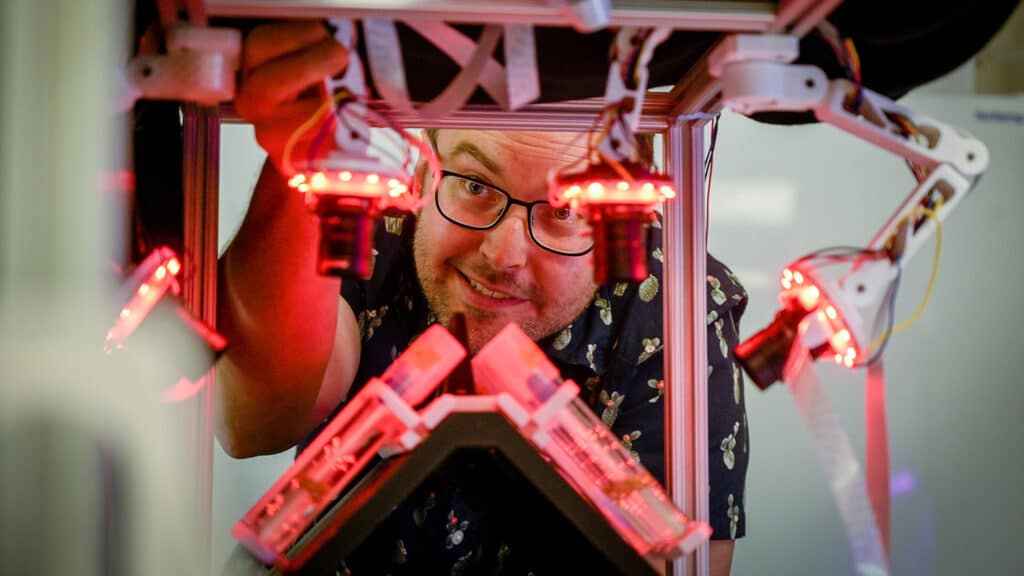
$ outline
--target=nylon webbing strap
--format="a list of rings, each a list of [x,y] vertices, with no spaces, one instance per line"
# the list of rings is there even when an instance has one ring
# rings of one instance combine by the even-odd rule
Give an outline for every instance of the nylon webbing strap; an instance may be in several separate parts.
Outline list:
[[[417,108],[410,100],[399,39],[394,21],[385,19],[365,19],[363,23],[367,49],[369,70],[379,94],[394,108],[406,113],[414,112],[425,118],[435,118],[449,114],[464,105],[478,85],[503,109],[516,109],[538,98],[541,93],[536,62],[536,46],[532,26],[514,25],[485,27],[479,41],[475,42],[454,28],[442,22],[416,20],[405,23],[412,29],[429,40],[442,52],[462,67],[460,72],[435,99]],[[493,54],[498,41],[504,35],[505,67],[495,60]]]
[[[540,95],[540,86],[536,55],[536,44],[532,26],[526,25],[504,25],[504,47],[508,93],[508,109],[515,110],[537,99]]]
[[[884,375],[882,360],[878,359],[868,366],[865,394],[866,470],[868,492],[878,524],[882,541],[887,559],[891,558],[890,509],[890,487],[889,483],[890,473]]]
[[[417,20],[406,22],[409,27],[430,41],[447,56],[461,66],[466,66],[477,48],[477,44],[457,30],[442,22]],[[507,90],[505,72],[502,66],[493,59],[489,58],[485,64],[479,78],[479,86],[497,103],[503,107],[507,107]]]
[[[370,73],[380,96],[397,110],[407,113],[411,112],[413,108],[408,94],[403,57],[400,49],[397,31],[392,20],[384,19],[366,19],[362,21]]]
[[[418,109],[419,114],[426,118],[435,118],[443,116],[459,108],[469,99],[479,82],[480,75],[493,53],[502,34],[502,28],[495,26],[486,26],[472,56],[465,66],[440,95],[430,102]]]
[[[785,380],[788,384],[805,426],[811,436],[844,524],[858,574],[872,576],[888,574],[888,565],[878,525],[867,491],[864,478],[848,437],[839,421],[838,416],[823,389],[813,369],[813,361],[806,349],[798,344],[793,348],[785,372]]]

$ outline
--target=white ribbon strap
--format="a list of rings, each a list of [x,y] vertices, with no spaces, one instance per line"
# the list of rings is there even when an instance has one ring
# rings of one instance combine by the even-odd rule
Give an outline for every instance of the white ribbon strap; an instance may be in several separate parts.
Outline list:
[[[456,29],[443,22],[419,20],[405,22],[409,27],[432,42],[435,46],[451,59],[464,68],[468,66],[470,61],[479,49],[479,45]],[[489,97],[503,108],[508,109],[507,83],[504,68],[493,58],[487,57],[482,69],[476,80]],[[493,53],[493,49],[486,53],[489,57]]]
[[[370,73],[378,92],[384,100],[396,109],[404,113],[409,113],[414,110],[408,94],[404,64],[396,28],[393,21],[388,19],[364,19],[362,23],[366,43]]]
[[[504,47],[507,77],[508,97],[508,109],[515,110],[537,99],[540,95],[540,86],[536,55],[536,45],[533,27],[528,25],[504,25]]]
[[[435,118],[443,116],[459,108],[469,99],[479,82],[480,75],[493,53],[502,34],[501,28],[496,26],[485,27],[475,50],[469,61],[456,77],[449,84],[441,94],[418,110],[421,116],[427,118]]]
[[[793,347],[785,372],[784,380],[788,383],[806,428],[810,434],[830,485],[836,503],[844,523],[858,573],[864,576],[888,575],[888,564],[873,509],[868,497],[864,478],[848,438],[813,369],[813,361],[806,349],[798,344]]]
[[[532,26],[506,25],[503,29],[506,67],[502,67],[492,56],[502,29],[487,26],[477,43],[444,22],[413,20],[405,23],[412,29],[432,42],[436,47],[462,67],[462,70],[441,94],[418,110],[419,115],[429,118],[443,116],[462,106],[478,85],[502,108],[514,110],[537,99],[541,92],[536,60],[536,45]],[[386,19],[364,19],[363,24],[367,48],[369,69],[378,92],[391,106],[405,113],[416,112],[409,96],[400,44],[394,21]]]

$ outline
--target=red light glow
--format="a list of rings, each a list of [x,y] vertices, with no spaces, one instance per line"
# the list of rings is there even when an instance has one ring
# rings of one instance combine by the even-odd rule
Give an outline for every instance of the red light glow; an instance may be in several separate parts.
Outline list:
[[[676,193],[670,180],[660,175],[652,173],[638,164],[625,163],[617,170],[604,163],[591,165],[581,172],[554,176],[549,185],[549,200],[554,206],[570,205],[574,210],[591,203],[634,205],[646,205],[653,206],[667,199],[676,197]],[[625,178],[622,169],[633,178]]]
[[[810,310],[816,308],[821,296],[820,290],[816,286],[812,285],[800,292],[800,301],[804,308]]]
[[[327,179],[325,174],[321,172],[317,172],[312,176],[311,180],[311,184],[314,190],[319,190],[324,189],[327,185]]]
[[[342,170],[335,172],[314,171],[297,174],[288,180],[289,186],[307,195],[307,203],[312,206],[318,196],[348,196],[380,199],[380,208],[395,206],[401,209],[411,209],[415,201],[411,194],[407,176],[401,176],[396,172],[385,174],[375,171],[362,172],[354,170]],[[337,174],[335,179],[328,174]]]
[[[811,312],[816,312],[813,318],[825,330],[825,336],[834,355],[836,363],[849,367],[853,367],[858,356],[859,346],[849,326],[838,308],[829,298],[826,292],[821,289],[817,280],[811,272],[785,268],[780,278],[780,282],[783,288],[783,300],[798,302],[802,309]]]
[[[179,293],[180,288],[174,276],[181,270],[180,262],[172,250],[166,247],[155,249],[138,267],[127,282],[128,286],[134,285],[138,287],[128,289],[131,296],[118,313],[118,319],[107,334],[106,349],[108,353],[113,349],[122,347],[124,341],[141,323],[166,292]]]

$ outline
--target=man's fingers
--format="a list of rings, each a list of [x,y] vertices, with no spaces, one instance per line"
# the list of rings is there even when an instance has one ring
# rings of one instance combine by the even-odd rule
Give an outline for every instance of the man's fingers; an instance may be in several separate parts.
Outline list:
[[[285,173],[284,150],[289,138],[296,137],[287,162],[302,167],[309,156],[310,143],[323,128],[325,122],[330,122],[334,116],[326,115],[322,121],[311,126],[302,134],[295,134],[298,128],[317,113],[325,104],[319,99],[309,98],[282,104],[273,117],[256,125],[256,137],[259,144],[266,150],[281,173]],[[332,130],[328,127],[329,132],[325,134],[320,146],[320,152],[324,153],[329,150],[334,139]]]
[[[241,65],[241,69],[245,74],[269,61],[288,53],[296,51],[330,37],[327,29],[321,21],[285,21],[261,25],[250,31],[246,37],[244,44]]]
[[[296,98],[307,89],[328,77],[334,76],[348,65],[348,55],[346,50],[332,39],[328,38],[297,52],[267,62],[244,80],[235,103],[240,114],[249,121],[256,121],[276,114],[275,109],[282,103]]]

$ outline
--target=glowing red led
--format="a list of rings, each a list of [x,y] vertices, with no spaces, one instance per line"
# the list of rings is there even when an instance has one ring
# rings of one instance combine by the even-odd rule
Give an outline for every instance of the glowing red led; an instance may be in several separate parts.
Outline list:
[[[312,177],[310,182],[314,190],[320,190],[324,189],[327,185],[327,179],[325,174],[321,172],[316,172]]]
[[[108,331],[105,349],[108,353],[123,346],[123,342],[141,323],[160,299],[169,291],[176,294],[181,290],[174,276],[182,269],[180,261],[170,248],[162,247],[155,250],[140,264],[127,282],[129,291],[126,296],[128,299],[118,312],[118,318],[113,327]]]
[[[813,319],[824,329],[825,336],[837,363],[849,367],[853,367],[858,356],[858,346],[850,327],[840,311],[828,297],[827,293],[821,288],[818,281],[810,271],[785,268],[780,278],[783,289],[783,298],[792,302],[798,302],[801,309],[814,313]]]
[[[806,310],[811,310],[816,308],[821,297],[821,293],[817,286],[811,285],[801,291],[799,297],[801,303]]]

